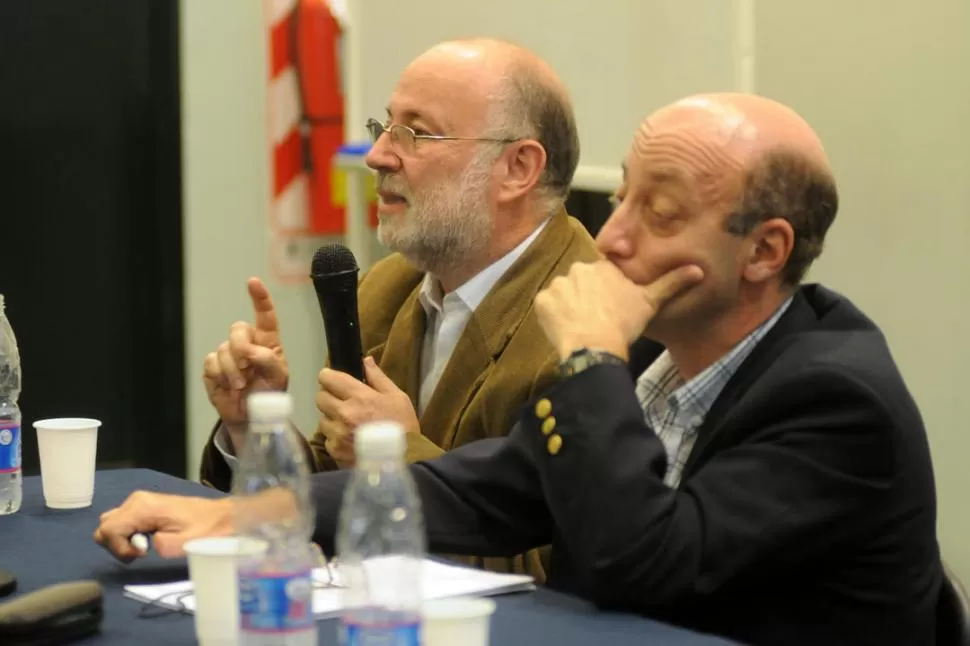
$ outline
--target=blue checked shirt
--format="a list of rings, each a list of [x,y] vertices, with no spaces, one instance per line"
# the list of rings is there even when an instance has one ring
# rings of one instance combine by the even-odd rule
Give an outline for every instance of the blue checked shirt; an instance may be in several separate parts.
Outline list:
[[[678,488],[682,472],[696,440],[697,432],[717,397],[742,363],[788,308],[791,302],[790,298],[766,321],[737,344],[721,359],[687,382],[681,377],[668,352],[663,352],[637,380],[636,393],[644,413],[647,424],[651,427],[663,444],[667,455],[667,467],[664,482],[668,487]]]

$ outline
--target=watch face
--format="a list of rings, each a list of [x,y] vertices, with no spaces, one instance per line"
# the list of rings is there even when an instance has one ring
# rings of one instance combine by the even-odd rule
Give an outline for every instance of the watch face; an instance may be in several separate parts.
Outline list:
[[[623,359],[606,352],[592,350],[586,348],[573,352],[560,366],[561,372],[564,376],[572,376],[592,366],[602,364],[612,364],[621,365],[625,363]]]
[[[580,349],[572,353],[561,365],[561,371],[564,376],[571,376],[584,370],[591,365],[591,353],[589,349]]]

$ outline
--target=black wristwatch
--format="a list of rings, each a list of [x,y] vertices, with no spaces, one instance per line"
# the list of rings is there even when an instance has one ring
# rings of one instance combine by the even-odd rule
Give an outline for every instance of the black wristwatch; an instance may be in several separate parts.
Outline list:
[[[565,377],[569,377],[577,374],[592,366],[603,364],[625,365],[626,361],[620,357],[605,351],[588,348],[582,348],[575,351],[568,357],[560,362],[559,366],[561,375]]]

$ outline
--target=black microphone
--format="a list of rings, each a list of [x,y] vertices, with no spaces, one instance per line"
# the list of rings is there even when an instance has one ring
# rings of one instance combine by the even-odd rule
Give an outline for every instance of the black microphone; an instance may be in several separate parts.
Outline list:
[[[358,276],[359,268],[352,252],[341,244],[329,244],[320,247],[315,253],[312,262],[310,276],[313,282],[323,319],[331,368],[350,374],[358,380],[364,381],[363,357],[359,327],[357,300]]]

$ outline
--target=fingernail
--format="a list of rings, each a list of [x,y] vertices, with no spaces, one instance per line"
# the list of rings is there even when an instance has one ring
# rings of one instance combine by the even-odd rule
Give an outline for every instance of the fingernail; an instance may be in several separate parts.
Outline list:
[[[374,360],[371,356],[367,356],[364,360],[367,364],[372,366],[376,365]]]
[[[234,382],[235,387],[238,391],[239,390],[243,389],[245,386],[245,381],[241,378],[237,378]]]

